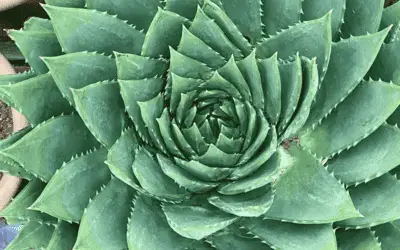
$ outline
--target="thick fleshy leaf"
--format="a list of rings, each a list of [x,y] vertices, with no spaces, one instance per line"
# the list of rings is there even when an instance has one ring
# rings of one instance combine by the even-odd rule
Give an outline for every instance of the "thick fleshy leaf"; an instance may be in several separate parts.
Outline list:
[[[61,48],[54,31],[33,31],[17,30],[9,31],[9,35],[15,42],[21,52],[24,56],[26,60],[35,72],[42,74],[48,72],[48,68],[47,67],[40,57],[49,56],[56,56],[62,54]]]
[[[120,136],[122,131],[126,125],[126,119],[123,102],[120,93],[119,84],[115,81],[105,82],[101,82],[95,83],[80,89],[71,89],[76,107],[76,109],[87,127],[100,143],[109,149]]]
[[[382,18],[380,25],[380,29],[383,29],[391,25],[393,25],[394,26],[390,33],[386,39],[386,42],[393,42],[397,40],[400,28],[400,20],[399,16],[400,10],[400,3],[397,1],[389,0],[385,0],[385,6],[389,4],[390,3],[391,5],[386,7],[383,11]]]
[[[156,119],[159,127],[161,135],[166,146],[167,151],[171,154],[178,157],[184,158],[184,156],[182,152],[178,147],[171,129],[171,122],[170,124],[171,118],[168,109],[164,109],[163,113],[162,113],[161,117],[160,117]]]
[[[349,188],[350,195],[355,206],[364,217],[348,219],[337,223],[339,227],[354,228],[364,228],[378,225],[400,219],[400,182],[393,176],[389,174],[386,174],[367,183],[361,184],[358,186]]]
[[[36,76],[36,73],[32,71],[26,71],[22,73],[21,73],[5,75],[0,75],[0,85],[13,84],[22,81],[27,80],[31,78]]]
[[[336,233],[337,242],[339,250],[381,250],[381,247],[378,241],[375,237],[371,230],[367,229],[363,229],[361,230],[338,230]]]
[[[17,236],[7,247],[8,250],[23,250],[38,249],[42,249],[46,247],[49,242],[55,227],[35,222],[29,222],[25,224]]]
[[[167,61],[162,59],[154,59],[133,54],[126,53],[128,54],[119,53],[115,52],[116,62],[118,74],[118,80],[140,80],[148,78],[152,78],[158,76],[162,76],[167,69]]]
[[[112,80],[116,78],[117,72],[114,59],[97,53],[80,52],[54,57],[50,57],[42,58],[48,67],[54,80],[62,94],[70,103],[74,103],[73,97],[70,88],[78,89],[97,82],[107,80]]]
[[[0,212],[0,216],[5,218],[9,220],[17,219],[21,221],[26,221],[39,222],[49,224],[54,224],[58,221],[56,219],[46,214],[37,211],[29,210],[30,205],[39,197],[45,186],[45,184],[38,179],[34,179],[29,182],[14,200],[4,209]]]
[[[300,19],[302,8],[302,0],[264,0],[263,3],[265,3],[261,6],[263,12],[262,21],[265,26],[264,26],[263,30],[266,34],[270,36],[274,35],[282,30],[287,28],[291,25],[298,23]]]
[[[387,44],[383,44],[381,49],[368,74],[368,76],[375,80],[381,79],[388,82],[392,81],[396,84],[400,85],[400,70],[397,66],[400,62],[400,57],[397,52],[399,51],[400,47],[400,40],[395,40],[394,42]],[[400,4],[398,4],[399,8],[400,10]]]
[[[137,189],[139,188],[139,184],[133,172],[132,167],[133,162],[135,158],[135,152],[139,147],[136,135],[133,128],[130,128],[124,131],[123,131],[121,136],[116,142],[109,150],[107,158],[105,162],[108,166],[112,174],[128,185],[129,185]]]
[[[281,97],[282,91],[281,82],[281,78],[278,65],[278,54],[276,53],[270,58],[263,59],[258,61],[258,65],[260,73],[264,97],[264,111],[269,119],[273,125],[277,125],[278,121],[281,111]]]
[[[45,18],[34,17],[30,17],[24,24],[23,30],[28,31],[54,31],[53,26],[50,20]]]
[[[85,5],[85,0],[45,0],[46,4],[63,7],[70,7],[83,8]]]
[[[152,154],[143,148],[138,150],[135,157],[132,168],[134,173],[140,184],[145,190],[154,195],[165,199],[176,200],[182,200],[188,198],[189,194],[187,191],[180,187],[174,181],[164,174],[159,164]]]
[[[375,238],[376,236],[381,244],[381,246],[382,250],[390,250],[398,248],[399,245],[400,247],[400,229],[394,226],[394,225],[390,223],[386,223],[371,229],[374,231]]]
[[[10,158],[0,154],[0,172],[7,173],[12,176],[16,176],[25,179],[30,180],[34,178],[34,176],[23,168],[16,162]]]
[[[218,209],[211,207],[206,206],[202,207],[198,206],[182,205],[169,204],[165,203],[163,206],[163,210],[166,216],[169,226],[177,233],[187,238],[199,240],[216,232],[224,228],[232,223],[236,221],[237,217],[233,215],[225,213]]]
[[[107,151],[104,147],[93,152],[88,152],[88,154],[78,157],[63,165],[63,167],[56,172],[39,197],[30,207],[31,209],[46,213],[63,220],[76,222],[81,220],[84,210],[88,204],[90,199],[94,197],[100,186],[107,184],[110,180],[111,174],[104,162],[107,156]]]
[[[321,84],[318,92],[308,120],[306,125],[306,129],[314,126],[326,116],[353,91],[368,71],[379,51],[380,47],[383,42],[388,30],[385,30],[380,32],[369,35],[357,37],[353,37],[349,39],[341,41],[332,45],[332,55],[328,66],[328,70]]]
[[[134,193],[133,189],[114,177],[100,192],[89,205],[83,216],[82,220],[79,227],[78,237],[73,249],[77,250],[84,249],[99,249],[116,250],[127,249],[126,225],[127,225],[131,206]]]
[[[395,85],[382,82],[364,82],[357,87],[327,118],[322,121],[322,123],[313,130],[308,132],[301,136],[301,145],[309,149],[319,157],[324,157],[328,158],[344,150],[353,146],[368,136],[373,132],[393,113],[400,103],[400,87]]]
[[[244,221],[244,226],[252,233],[267,243],[275,249],[305,250],[313,249],[336,250],[336,242],[334,232],[331,225],[327,224],[319,225],[305,225],[295,224],[270,220],[264,220],[261,218],[255,218]]]
[[[332,37],[335,38],[343,22],[346,6],[346,0],[327,0],[323,1],[315,0],[304,0],[302,4],[302,8],[303,14],[301,17],[301,21],[308,20],[312,20],[324,16],[327,12],[332,10],[332,18],[331,23]]]
[[[65,113],[69,113],[73,111],[73,108],[69,105],[68,101],[63,98],[52,77],[50,74],[44,74],[14,84],[6,85],[0,85],[0,97],[7,97],[3,100],[16,109],[26,117],[30,123],[34,126],[52,117]],[[10,104],[8,100],[12,101]],[[28,95],[31,98],[27,98]]]
[[[355,36],[364,35],[368,33],[373,33],[377,31],[381,23],[382,13],[384,9],[384,0],[353,0],[351,1],[346,1],[346,9],[344,17],[344,22],[341,27],[341,32],[343,37],[347,38],[351,35]]]
[[[211,204],[228,213],[242,217],[257,217],[262,215],[266,213],[271,206],[274,198],[274,191],[269,185],[245,193],[234,195],[215,195],[208,198],[208,200]]]
[[[262,34],[261,11],[262,1],[240,0],[221,0],[221,2],[225,11],[230,18],[235,24],[244,36],[250,40],[253,45],[261,38]]]
[[[288,152],[293,158],[293,165],[278,181],[274,187],[276,189],[274,202],[266,214],[267,218],[277,219],[307,224],[314,224],[331,223],[335,221],[361,216],[356,210],[349,195],[344,188],[337,180],[324,169],[320,162],[309,153],[293,143],[289,145]]]
[[[111,1],[103,0],[86,0],[86,7],[89,9],[96,9],[100,11],[105,11],[109,14],[113,15],[117,15],[118,19],[127,20],[129,24],[135,25],[139,29],[143,29],[146,31],[157,12],[157,8],[160,4],[160,0],[149,0],[145,1],[137,0],[133,1],[129,0],[115,0]]]
[[[84,51],[95,51],[103,53],[111,54],[115,51],[123,53],[130,53],[139,54],[141,51],[145,35],[128,24],[121,20],[108,14],[94,10],[56,7],[55,6],[45,5],[44,8],[52,20],[55,32],[63,50],[68,53]]]
[[[73,155],[79,154],[93,148],[98,145],[97,141],[90,133],[79,117],[75,115],[61,116],[50,120],[37,126],[30,132],[21,139],[8,148],[2,150],[2,154],[10,157],[16,161],[22,166],[37,177],[45,181],[49,181],[58,168],[60,168],[63,162],[70,160]],[[35,141],[34,145],[31,141]]]
[[[134,202],[134,207],[129,220],[128,227],[128,232],[127,236],[129,249],[189,249],[193,245],[195,241],[181,236],[171,229],[163,212],[159,201],[143,196],[139,196]]]
[[[159,154],[158,153],[157,158],[159,163],[163,171],[166,175],[172,179],[181,186],[188,190],[192,192],[199,192],[199,193],[208,191],[218,186],[220,183],[212,182],[206,182],[198,179],[182,168],[177,165],[173,162],[167,158]]]
[[[78,230],[77,226],[60,220],[55,228],[50,240],[49,244],[47,245],[46,250],[68,250],[72,249],[75,243],[78,231]]]
[[[229,154],[224,152],[218,148],[213,144],[212,143],[206,152],[206,153],[199,157],[198,159],[200,163],[210,166],[226,168],[233,168],[238,161],[241,155],[239,154]],[[221,159],[225,159],[222,162]]]
[[[224,185],[222,185],[218,188],[218,192],[225,195],[233,195],[248,192],[266,185],[272,182],[275,182],[282,173],[289,167],[290,167],[291,159],[290,155],[285,152],[283,148],[279,148],[279,150],[265,163],[257,170],[252,174],[238,180],[230,182]]]
[[[370,180],[378,177],[386,173],[399,165],[400,165],[400,131],[398,128],[388,125],[383,125],[376,131],[357,145],[349,150],[341,153],[330,162],[328,164],[328,171],[333,172],[336,178],[347,185],[358,184],[362,182],[366,182]]]
[[[232,226],[232,230],[228,226],[227,228],[216,233],[209,237],[209,239],[216,248],[220,250],[255,250],[253,249],[262,250],[272,250],[272,248],[260,239],[256,238],[249,237],[245,230],[241,230]]]
[[[317,58],[317,64],[321,79],[324,75],[328,64],[331,52],[331,43],[332,39],[331,34],[331,11],[328,14],[318,19],[313,20],[300,23],[285,30],[278,34],[266,39],[266,40],[259,44],[257,48],[257,57],[262,59],[271,57],[278,51],[278,57],[285,60],[299,52],[300,56],[304,56],[308,58]]]
[[[179,43],[182,32],[182,25],[189,25],[189,21],[185,18],[173,12],[158,8],[158,12],[153,19],[149,28],[146,35],[141,53],[142,56],[146,56],[155,58],[160,56],[167,57],[169,56],[169,46],[176,48]]]

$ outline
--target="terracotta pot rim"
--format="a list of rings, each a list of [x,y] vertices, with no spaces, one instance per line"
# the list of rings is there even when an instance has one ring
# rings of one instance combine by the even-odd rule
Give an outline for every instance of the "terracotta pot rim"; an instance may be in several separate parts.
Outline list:
[[[2,173],[0,177],[0,211],[6,207],[18,191],[22,180],[18,177],[11,176],[6,173]],[[13,132],[17,131],[23,128],[27,125],[27,121],[23,116],[13,109],[12,110],[13,128]],[[11,74],[15,74],[14,69],[4,56],[0,52],[0,75]]]

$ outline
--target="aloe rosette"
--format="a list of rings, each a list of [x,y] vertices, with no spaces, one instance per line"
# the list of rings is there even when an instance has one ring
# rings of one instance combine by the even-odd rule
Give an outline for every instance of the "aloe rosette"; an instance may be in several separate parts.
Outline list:
[[[19,75],[0,76],[0,97],[27,117],[31,126],[0,142],[1,169],[30,181],[0,216],[25,225],[8,249],[239,249],[396,249],[400,244],[400,185],[396,175],[400,161],[400,132],[398,128],[400,97],[399,50],[400,2],[386,8],[383,0],[324,1],[310,0],[165,0],[120,0],[116,1],[94,0],[48,0],[44,8],[51,19],[30,18],[22,30],[8,31],[33,70]]]

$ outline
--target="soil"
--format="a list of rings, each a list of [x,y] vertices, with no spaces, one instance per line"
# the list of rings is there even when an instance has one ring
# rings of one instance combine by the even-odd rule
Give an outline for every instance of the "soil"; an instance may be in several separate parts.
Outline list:
[[[0,139],[3,139],[7,137],[12,131],[12,127],[13,123],[12,122],[11,109],[5,104],[1,102],[0,103]]]

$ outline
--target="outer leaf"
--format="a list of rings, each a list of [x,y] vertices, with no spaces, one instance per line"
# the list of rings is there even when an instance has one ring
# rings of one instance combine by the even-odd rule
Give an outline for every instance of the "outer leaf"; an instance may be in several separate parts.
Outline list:
[[[390,3],[391,5],[386,7],[383,11],[382,18],[380,25],[380,29],[383,29],[391,25],[395,25],[394,26],[386,40],[388,42],[392,42],[396,40],[397,40],[398,34],[400,27],[400,21],[399,17],[400,9],[400,3],[397,2],[399,1],[385,0],[385,6],[389,4]]]
[[[6,102],[15,108],[27,118],[30,123],[34,126],[56,115],[59,115],[63,113],[69,113],[73,111],[73,109],[69,104],[67,100],[63,99],[51,75],[49,74],[44,74],[21,82],[9,85],[0,85],[0,96],[6,96],[5,102]],[[10,99],[11,103],[7,100]],[[27,98],[28,95],[31,98]]]
[[[214,235],[210,236],[210,240],[214,246],[218,249],[223,250],[251,250],[255,249],[260,250],[271,250],[273,249],[259,239],[250,237],[243,232],[236,228],[230,230],[223,230],[214,234]]]
[[[387,125],[383,125],[376,131],[356,146],[340,154],[330,162],[328,164],[328,171],[333,172],[336,178],[348,185],[357,184],[361,182],[366,182],[374,178],[381,176],[394,168],[400,164],[400,160],[398,156],[400,155],[400,129]]]
[[[68,54],[56,57],[43,58],[44,61],[49,68],[52,76],[62,94],[70,103],[74,104],[73,96],[69,88],[78,89],[84,87],[90,84],[105,80],[111,80],[116,78],[117,72],[114,59],[97,53],[79,52],[77,53]]]
[[[328,64],[331,52],[331,43],[332,39],[331,34],[331,11],[328,14],[318,19],[301,23],[287,29],[276,35],[271,37],[260,43],[257,49],[257,58],[268,58],[277,52],[280,59],[287,59],[295,55],[298,51],[300,55],[309,58],[317,57],[317,64],[321,79],[324,75]]]
[[[363,250],[367,249],[376,250],[381,250],[380,244],[369,229],[363,229],[361,230],[338,230],[336,233],[337,240],[338,244],[338,249],[341,250]]]
[[[388,223],[372,228],[373,232],[374,230],[374,234],[378,239],[378,241],[382,244],[381,247],[382,250],[389,250],[396,249],[399,245],[400,247],[400,229],[399,229],[392,224],[391,223]]]
[[[56,172],[39,197],[30,207],[31,209],[43,212],[51,215],[57,218],[67,221],[80,221],[82,217],[83,213],[89,202],[89,199],[94,197],[99,187],[108,183],[112,174],[104,163],[107,155],[106,149],[102,148],[98,150],[79,157],[63,165],[63,167]]]
[[[340,227],[353,228],[364,228],[378,225],[400,219],[400,183],[396,178],[389,174],[387,174],[369,182],[349,189],[350,195],[356,207],[364,217],[348,219],[337,223]]]
[[[53,5],[63,7],[70,7],[83,8],[85,5],[85,0],[46,0],[45,2],[50,5]]]
[[[69,250],[73,247],[78,233],[77,226],[63,221],[59,221],[52,235],[49,243],[46,248],[46,250]]]
[[[333,113],[326,118],[315,130],[308,132],[301,137],[301,144],[316,154],[320,157],[330,157],[333,155],[353,146],[372,133],[393,113],[400,103],[400,87],[395,85],[381,82],[365,82],[360,85],[335,109]]]
[[[310,113],[310,116],[305,127],[308,128],[313,127],[325,117],[341,102],[353,91],[368,71],[379,51],[379,49],[387,34],[388,29],[374,34],[363,36],[355,37],[332,44],[332,56],[329,63],[328,70],[317,94],[315,102]]]
[[[336,179],[323,168],[320,162],[309,153],[300,148],[296,144],[291,144],[288,150],[293,159],[293,165],[276,184],[275,199],[269,211],[265,214],[267,218],[271,218],[307,224],[315,224],[330,223],[338,220],[361,216],[354,207],[349,195]],[[324,211],[323,213],[318,211]]]
[[[27,71],[25,72],[16,74],[8,75],[0,75],[0,84],[3,85],[16,83],[22,81],[27,80],[31,78],[37,76],[35,75],[37,74],[32,71]]]
[[[383,44],[381,49],[368,74],[368,76],[374,79],[381,79],[388,82],[392,81],[396,84],[400,85],[400,70],[397,66],[400,62],[400,57],[397,52],[400,48],[400,40],[396,40],[391,43],[387,44]],[[400,4],[398,4],[399,8],[400,10]]]
[[[80,89],[75,89],[71,90],[73,95],[77,110],[85,124],[97,140],[106,147],[110,148],[120,136],[122,131],[126,125],[126,119],[123,102],[120,93],[119,87],[117,81],[112,81],[110,82],[99,82]]]
[[[36,222],[29,222],[23,227],[15,239],[7,246],[7,250],[20,250],[41,249],[46,247],[52,235],[54,228],[51,226],[43,224],[40,224]]]
[[[9,32],[9,36],[13,39],[23,55],[29,64],[35,72],[43,74],[49,71],[47,67],[40,57],[47,56],[56,56],[61,54],[61,48],[54,31],[32,31],[18,30],[14,30]]]
[[[331,225],[302,225],[269,220],[264,220],[261,218],[254,218],[256,219],[251,219],[244,222],[244,226],[257,236],[268,243],[275,249],[307,250],[312,249],[336,250],[336,243],[334,233]]]
[[[63,50],[68,53],[84,51],[96,51],[110,54],[114,51],[138,54],[140,53],[144,39],[144,34],[119,19],[107,14],[93,10],[55,7],[48,5],[43,6],[51,19],[57,36]]]
[[[167,69],[167,61],[160,59],[154,59],[133,54],[125,53],[127,54],[119,53],[115,52],[116,62],[117,67],[118,71],[118,80],[140,80],[148,78],[152,78],[158,76],[162,76]]]
[[[176,232],[184,237],[192,239],[199,240],[205,237],[214,233],[219,230],[224,228],[238,219],[234,216],[221,211],[217,209],[213,209],[212,207],[201,207],[197,206],[183,205],[167,204],[163,204],[163,209],[167,219],[169,226]]]
[[[57,117],[37,126],[20,140],[15,143],[11,146],[3,150],[2,153],[18,162],[22,166],[30,172],[37,176],[42,180],[49,181],[57,169],[60,168],[63,161],[67,161],[74,155],[93,148],[98,145],[94,137],[92,136],[78,116],[74,115]],[[36,144],[31,144],[33,140]]]
[[[24,25],[23,29],[26,31],[54,31],[53,26],[50,20],[48,19],[36,17],[30,17],[24,24]]]
[[[100,11],[105,11],[112,15],[117,15],[118,19],[127,20],[131,24],[135,25],[139,29],[144,29],[146,32],[157,12],[157,8],[160,4],[160,0],[149,0],[145,1],[137,0],[133,1],[121,0],[108,1],[102,0],[86,0],[86,7],[89,9],[96,9]]]
[[[117,179],[113,178],[94,200],[90,203],[88,208],[85,212],[80,225],[77,240],[73,248],[74,250],[87,249],[99,249],[116,250],[127,249],[126,224],[127,226],[130,209],[130,206],[134,193],[133,189],[121,182]]]

